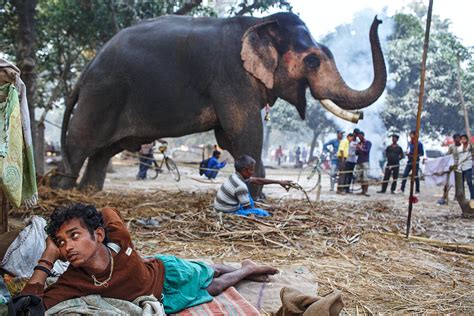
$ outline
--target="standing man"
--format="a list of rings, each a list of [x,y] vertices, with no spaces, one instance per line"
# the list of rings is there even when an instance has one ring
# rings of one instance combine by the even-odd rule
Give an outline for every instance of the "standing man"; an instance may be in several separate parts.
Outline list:
[[[369,162],[370,152],[372,144],[369,140],[365,139],[365,135],[363,131],[359,131],[358,136],[360,142],[356,147],[356,153],[358,157],[357,162],[357,170],[359,171],[360,179],[362,190],[361,195],[370,196],[368,193],[368,174],[370,166]]]
[[[403,174],[403,178],[400,191],[404,192],[408,176],[411,172],[413,164],[413,159],[415,143],[415,137],[416,131],[410,131],[410,140],[409,147],[407,155],[408,161]],[[415,177],[416,183],[416,194],[420,194],[419,164],[420,158],[424,155],[424,151],[423,144],[418,140],[418,154],[416,158],[416,179]]]
[[[452,136],[454,144],[449,145],[447,155],[451,155],[453,156],[454,164],[447,175],[447,183],[444,185],[443,190],[443,196],[436,202],[441,205],[445,205],[448,200],[449,191],[452,185],[453,184],[449,184],[449,182],[450,176],[452,171],[456,169],[459,161],[459,149],[457,148],[460,148],[461,144],[460,134],[457,133]]]
[[[393,133],[392,138],[392,144],[387,147],[385,151],[385,155],[387,160],[387,167],[386,165],[385,170],[381,191],[377,191],[377,193],[385,193],[388,185],[389,180],[391,175],[393,175],[393,181],[391,187],[391,193],[394,194],[396,189],[399,172],[399,166],[400,162],[404,157],[403,149],[398,145],[399,135]]]
[[[353,134],[349,133],[346,138],[347,139],[341,140],[341,141],[339,145],[337,154],[338,160],[339,165],[338,166],[339,173],[338,182],[337,193],[340,194],[344,192],[345,172],[345,164],[348,157],[349,151],[349,146],[351,139],[352,137],[353,139]]]
[[[275,153],[275,157],[277,161],[279,167],[281,165],[281,161],[283,156],[283,152],[282,145],[278,145],[280,146],[278,147]]]
[[[308,152],[305,146],[304,148],[303,146],[302,151],[302,160],[303,164],[307,163],[307,160]]]
[[[474,201],[474,189],[472,181],[472,161],[473,163],[472,157],[473,153],[471,144],[469,144],[469,140],[467,134],[462,134],[460,137],[461,145],[458,152],[459,156],[458,166],[457,170],[462,172],[462,176],[463,190],[464,188],[464,181],[466,181],[469,188],[470,194],[470,199]]]
[[[136,177],[137,180],[145,180],[147,176],[147,171],[151,166],[153,162],[153,152],[154,142],[147,144],[142,144],[139,151],[139,171]]]
[[[301,152],[301,148],[298,146],[295,152],[295,160],[296,160],[295,164],[296,168],[301,168],[302,166],[301,159],[300,161]]]
[[[339,169],[339,160],[337,156],[340,142],[343,139],[344,131],[340,130],[337,130],[337,136],[336,138],[331,140],[323,145],[323,150],[324,152],[328,152],[330,155],[331,168],[330,183],[330,191],[334,191],[334,189],[336,181],[337,173]],[[331,149],[329,149],[329,146],[331,146]]]

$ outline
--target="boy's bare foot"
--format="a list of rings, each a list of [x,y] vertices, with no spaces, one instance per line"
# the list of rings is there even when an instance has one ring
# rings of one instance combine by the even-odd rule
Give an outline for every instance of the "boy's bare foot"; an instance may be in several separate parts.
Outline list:
[[[251,275],[272,275],[276,274],[280,271],[279,270],[270,266],[262,265],[261,266],[248,259],[246,259],[242,261],[242,268],[249,268],[253,271]]]

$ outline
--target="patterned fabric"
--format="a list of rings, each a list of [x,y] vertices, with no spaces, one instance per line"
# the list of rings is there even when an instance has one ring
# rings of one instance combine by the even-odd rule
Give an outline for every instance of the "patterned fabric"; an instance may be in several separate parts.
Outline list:
[[[123,315],[145,315],[149,316],[154,315],[161,316],[165,315],[161,306],[157,299],[152,295],[148,296],[141,296],[137,298],[132,302],[118,299],[102,297],[99,295],[94,294],[64,301],[54,306],[46,311],[46,315],[98,315],[102,316]]]
[[[20,110],[18,96],[16,89],[13,84],[7,84],[0,87],[0,91],[8,95],[6,100],[0,103],[0,120],[1,140],[2,145],[0,151],[0,171],[1,173],[0,186],[10,202],[17,207],[21,205],[22,198],[23,150],[23,145]]]
[[[256,316],[261,315],[254,306],[253,306],[244,298],[238,293],[234,287],[230,287],[222,293],[214,298],[212,302],[192,307],[174,315],[183,316],[213,316],[217,315],[222,316]]]
[[[241,206],[246,207],[250,205],[249,193],[248,188],[243,178],[240,174],[236,172],[229,177],[223,184],[220,188],[216,195],[214,202],[214,209],[219,212],[226,212],[224,213],[233,212],[239,210]]]
[[[0,58],[0,71],[16,74],[15,84],[14,86],[17,92],[17,99],[19,104],[20,120],[22,120],[14,125],[18,127],[18,129],[15,133],[19,133],[22,139],[20,147],[22,151],[21,157],[22,161],[22,171],[21,175],[22,179],[21,184],[21,199],[19,203],[24,203],[27,207],[31,207],[37,203],[38,197],[35,166],[34,159],[33,144],[31,132],[30,120],[28,104],[26,94],[26,86],[20,78],[20,71],[16,66],[5,60]],[[5,101],[1,97],[1,91],[0,94],[0,102]],[[10,200],[15,206],[19,206],[14,202]],[[17,104],[12,105],[17,107]],[[2,173],[2,180],[4,176]]]

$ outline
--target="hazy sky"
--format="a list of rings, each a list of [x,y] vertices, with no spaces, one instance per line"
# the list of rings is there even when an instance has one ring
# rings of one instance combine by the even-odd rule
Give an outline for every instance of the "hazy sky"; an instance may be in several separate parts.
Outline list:
[[[326,34],[334,30],[337,25],[351,22],[353,15],[357,12],[369,8],[377,12],[382,12],[386,7],[389,15],[401,10],[411,0],[331,0],[327,1],[317,0],[292,0],[291,3],[295,13],[299,13],[301,18],[307,25],[315,39],[318,40]],[[443,18],[449,18],[452,22],[451,29],[456,36],[460,38],[463,44],[469,46],[474,46],[474,1],[470,0],[434,0],[433,13],[439,15]],[[425,0],[427,6],[429,1]]]

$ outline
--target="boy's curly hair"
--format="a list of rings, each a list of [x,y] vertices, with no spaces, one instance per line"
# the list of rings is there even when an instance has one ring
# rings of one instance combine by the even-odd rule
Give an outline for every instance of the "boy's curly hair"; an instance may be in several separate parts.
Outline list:
[[[64,223],[73,219],[79,219],[81,223],[89,232],[92,238],[94,239],[94,230],[100,227],[104,228],[106,234],[103,243],[108,244],[107,232],[104,226],[104,219],[102,213],[98,211],[93,205],[88,205],[80,203],[76,203],[68,206],[56,208],[51,215],[47,225],[45,229],[48,235],[54,240],[56,240],[56,233]]]

